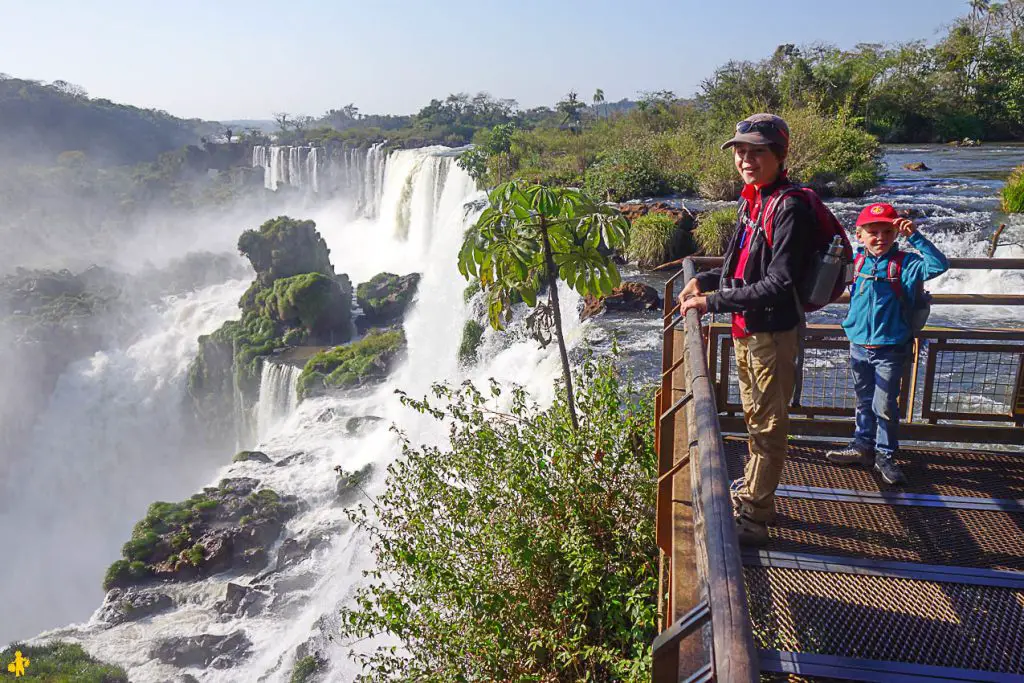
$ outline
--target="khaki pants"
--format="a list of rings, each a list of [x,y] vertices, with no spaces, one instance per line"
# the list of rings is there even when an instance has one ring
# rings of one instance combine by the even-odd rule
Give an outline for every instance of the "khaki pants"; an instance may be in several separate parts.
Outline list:
[[[775,517],[775,492],[780,480],[787,455],[789,422],[788,408],[793,394],[798,343],[797,329],[777,333],[765,332],[734,340],[741,397],[749,438],[750,458],[745,467],[743,487],[736,494],[742,512],[746,517],[759,522],[769,521]]]

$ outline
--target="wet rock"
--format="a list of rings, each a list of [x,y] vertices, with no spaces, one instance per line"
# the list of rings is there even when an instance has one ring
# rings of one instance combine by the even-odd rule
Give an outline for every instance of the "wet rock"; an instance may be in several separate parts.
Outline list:
[[[99,618],[113,625],[119,624],[144,618],[171,609],[174,605],[173,599],[168,595],[160,592],[130,588],[125,589],[115,588],[108,592],[100,609]]]
[[[280,571],[299,562],[309,556],[315,549],[321,545],[323,539],[318,534],[301,540],[295,539],[288,539],[284,541],[278,551],[276,565],[276,570]]]
[[[271,458],[264,453],[259,451],[241,451],[233,457],[232,462],[250,462],[250,461],[268,464],[272,462]]]
[[[368,282],[357,285],[356,300],[363,312],[365,322],[374,325],[390,324],[401,319],[416,293],[421,276],[418,272],[401,276],[390,273],[379,273]]]
[[[932,170],[922,161],[917,162],[904,163],[903,167],[905,169],[911,171],[927,171]]]
[[[661,305],[661,299],[657,292],[654,288],[639,282],[625,282],[615,289],[611,295],[599,298],[589,295],[585,298],[584,307],[580,314],[580,321],[585,320],[606,310],[628,312],[639,312],[651,310],[658,310]]]
[[[229,582],[227,585],[224,599],[215,603],[214,607],[221,615],[240,617],[252,617],[260,611],[268,598],[267,594],[251,587]]]
[[[370,463],[359,470],[354,472],[345,471],[341,466],[336,466],[335,470],[339,476],[336,487],[337,502],[342,505],[350,505],[358,498],[361,493],[360,488],[369,478],[373,468]]]
[[[674,219],[678,228],[690,231],[694,227],[695,221],[693,214],[686,207],[676,206],[666,201],[655,201],[651,202],[630,202],[618,204],[618,209],[631,223],[638,218],[649,213],[660,213],[668,215]]]
[[[276,467],[283,467],[291,465],[295,463],[299,459],[305,455],[305,452],[297,452],[282,458],[274,463]]]
[[[150,655],[161,662],[181,667],[209,667],[220,669],[233,667],[251,651],[252,643],[242,631],[237,631],[231,634],[222,636],[209,634],[187,637],[166,638],[150,649]]]
[[[370,427],[383,419],[377,416],[369,415],[365,416],[350,417],[345,424],[346,432],[351,435],[356,435],[367,431]]]

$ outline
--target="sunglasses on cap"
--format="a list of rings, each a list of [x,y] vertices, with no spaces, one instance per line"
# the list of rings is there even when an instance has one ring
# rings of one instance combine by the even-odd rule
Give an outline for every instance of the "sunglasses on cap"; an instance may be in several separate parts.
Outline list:
[[[776,126],[774,122],[770,121],[760,121],[752,122],[745,120],[736,124],[736,132],[740,134],[746,134],[753,131],[763,133],[775,132],[783,136],[783,138],[788,139],[788,135],[786,131]]]

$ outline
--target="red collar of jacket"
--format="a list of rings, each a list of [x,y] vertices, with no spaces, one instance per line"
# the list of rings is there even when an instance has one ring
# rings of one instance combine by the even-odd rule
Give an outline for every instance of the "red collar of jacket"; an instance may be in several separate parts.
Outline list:
[[[763,200],[769,196],[782,186],[790,184],[787,171],[783,170],[777,180],[770,184],[760,188],[760,196]],[[741,198],[745,200],[748,206],[752,206],[758,189],[756,185],[752,184],[746,184],[741,191]]]

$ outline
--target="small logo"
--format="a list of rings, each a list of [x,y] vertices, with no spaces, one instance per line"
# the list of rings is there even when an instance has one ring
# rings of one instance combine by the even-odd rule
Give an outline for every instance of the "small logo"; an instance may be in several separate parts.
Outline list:
[[[870,209],[870,213],[874,215],[879,215],[885,212],[885,207],[881,205],[875,205]]]
[[[21,650],[15,652],[14,661],[8,664],[7,668],[8,672],[13,673],[16,678],[26,675],[25,670],[29,667],[30,663],[29,658],[23,656]]]

